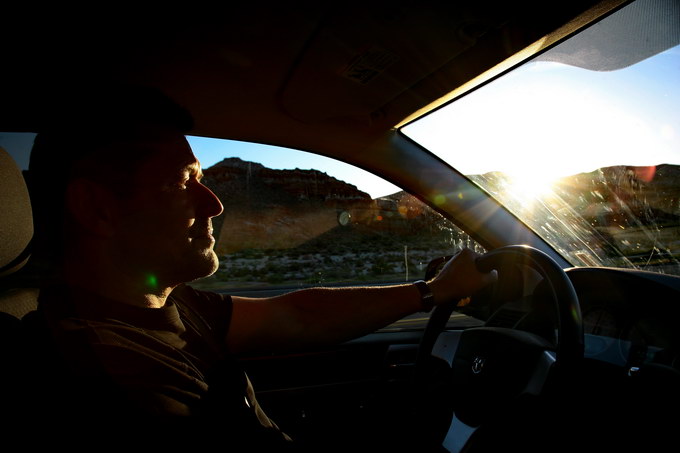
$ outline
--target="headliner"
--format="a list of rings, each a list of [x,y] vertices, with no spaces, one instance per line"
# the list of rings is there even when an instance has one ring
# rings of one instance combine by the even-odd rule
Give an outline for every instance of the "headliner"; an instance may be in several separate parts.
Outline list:
[[[466,2],[317,2],[307,4],[228,8],[196,11],[181,9],[149,12],[121,11],[81,18],[74,11],[45,7],[38,16],[34,11],[5,14],[9,39],[3,45],[5,82],[0,89],[4,107],[0,117],[0,131],[38,131],[43,120],[56,113],[74,90],[86,90],[94,96],[111,81],[124,81],[157,86],[189,109],[197,121],[192,134],[281,145],[336,155],[350,149],[359,152],[389,132],[397,124],[537,41],[549,45],[546,35],[560,36],[574,27],[560,28],[597,2],[589,0],[562,2]],[[595,16],[621,2],[609,2]]]

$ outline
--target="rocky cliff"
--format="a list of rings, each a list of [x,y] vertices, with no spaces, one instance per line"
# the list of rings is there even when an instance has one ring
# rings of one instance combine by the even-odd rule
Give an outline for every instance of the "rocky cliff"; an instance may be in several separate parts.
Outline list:
[[[215,230],[219,233],[216,249],[219,255],[249,248],[290,248],[316,237],[338,225],[340,216],[343,212],[356,213],[368,210],[374,203],[370,196],[351,185],[317,170],[276,170],[267,168],[258,163],[244,161],[238,158],[227,158],[204,171],[204,183],[213,190],[225,207],[225,212],[214,221]]]

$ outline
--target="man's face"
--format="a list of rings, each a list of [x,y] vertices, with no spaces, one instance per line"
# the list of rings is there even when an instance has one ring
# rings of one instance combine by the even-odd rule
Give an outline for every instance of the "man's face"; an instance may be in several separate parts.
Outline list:
[[[216,271],[219,261],[213,249],[214,242],[211,218],[220,214],[224,208],[214,193],[200,182],[202,175],[201,167],[185,138],[179,134],[141,145],[151,151],[148,158],[139,166],[134,179],[132,195],[121,200],[111,252],[121,264],[135,274],[143,275],[149,286],[174,285],[210,275]]]

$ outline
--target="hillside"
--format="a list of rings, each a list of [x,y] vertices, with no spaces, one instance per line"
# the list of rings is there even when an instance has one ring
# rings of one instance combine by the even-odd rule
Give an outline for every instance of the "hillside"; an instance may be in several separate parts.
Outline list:
[[[643,167],[627,166],[612,166],[566,177],[556,181],[550,192],[544,193],[540,199],[512,198],[513,181],[503,173],[493,172],[482,175],[471,176],[471,179],[487,187],[489,192],[522,217],[528,219],[529,225],[555,242],[571,240],[574,248],[586,248],[588,252],[613,265],[620,264],[646,266],[653,262],[666,263],[678,268],[680,254],[680,166],[664,164],[656,166]],[[569,238],[562,237],[564,228],[570,229]]]
[[[338,216],[342,211],[361,212],[369,209],[373,202],[370,196],[351,185],[316,170],[273,170],[256,163],[244,161],[238,158],[227,158],[204,171],[204,183],[214,191],[224,206],[225,213],[213,221],[218,240],[216,248],[219,255],[246,249],[259,249],[266,248],[277,249],[294,247],[318,236],[338,225]]]

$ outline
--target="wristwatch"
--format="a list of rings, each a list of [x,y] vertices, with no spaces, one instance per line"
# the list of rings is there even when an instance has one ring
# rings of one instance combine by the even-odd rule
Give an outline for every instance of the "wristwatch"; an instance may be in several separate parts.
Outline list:
[[[419,291],[421,296],[421,303],[422,307],[421,312],[429,312],[433,309],[434,305],[434,296],[429,286],[426,282],[422,280],[418,280],[413,283]]]

